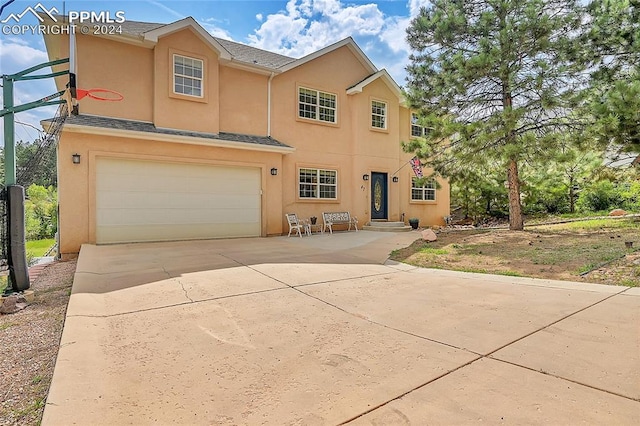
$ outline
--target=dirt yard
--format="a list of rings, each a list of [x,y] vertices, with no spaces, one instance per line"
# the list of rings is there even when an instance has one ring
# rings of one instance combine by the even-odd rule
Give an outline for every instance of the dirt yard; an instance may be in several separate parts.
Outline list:
[[[35,425],[40,423],[54,368],[76,265],[75,261],[59,262],[48,265],[32,283],[31,289],[35,291],[35,299],[33,303],[17,313],[0,316],[0,425]]]
[[[442,230],[438,235],[438,240],[430,244],[419,240],[406,249],[395,251],[392,255],[392,259],[424,267],[497,274],[577,281],[615,285],[640,286],[640,251],[636,252],[640,247],[640,222],[636,219],[622,220],[594,220],[547,226],[535,226],[519,232],[498,229]],[[626,248],[628,242],[632,243],[632,248]]]

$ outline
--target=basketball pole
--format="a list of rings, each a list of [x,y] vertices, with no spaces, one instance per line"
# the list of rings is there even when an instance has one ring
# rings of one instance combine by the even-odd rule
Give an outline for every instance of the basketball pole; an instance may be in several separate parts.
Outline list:
[[[26,256],[24,205],[24,188],[17,184],[15,145],[15,114],[21,112],[45,106],[56,105],[67,102],[61,98],[66,89],[38,100],[21,105],[15,107],[13,88],[15,82],[51,78],[69,74],[69,70],[60,71],[47,74],[27,75],[42,68],[69,63],[69,57],[43,63],[11,75],[3,75],[3,108],[0,113],[4,121],[4,145],[5,183],[8,208],[5,233],[8,237],[8,258],[10,287],[15,292],[27,290],[30,286]]]

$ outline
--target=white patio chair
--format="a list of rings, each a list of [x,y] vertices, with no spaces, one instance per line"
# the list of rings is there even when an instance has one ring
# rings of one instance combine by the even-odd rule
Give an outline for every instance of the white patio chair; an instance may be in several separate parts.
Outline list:
[[[305,222],[298,219],[296,214],[285,214],[289,226],[289,230],[288,237],[290,237],[291,233],[296,231],[301,238],[303,232],[309,236],[310,231],[308,226]]]

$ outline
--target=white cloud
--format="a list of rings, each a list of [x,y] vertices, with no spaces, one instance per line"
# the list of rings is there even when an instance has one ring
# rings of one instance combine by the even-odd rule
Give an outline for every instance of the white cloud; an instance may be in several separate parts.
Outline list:
[[[289,0],[285,10],[267,16],[261,26],[248,37],[250,45],[294,57],[300,57],[320,49],[349,36],[370,36],[378,34],[385,25],[385,17],[375,4],[355,5],[346,6],[338,0]]]
[[[384,28],[380,31],[378,36],[380,40],[388,45],[392,51],[396,53],[403,52],[408,52],[410,48],[406,40],[406,29],[410,23],[411,18],[405,17],[393,17],[388,19]]]
[[[261,22],[263,21],[263,14],[259,13],[257,14],[256,15],[256,19]]]
[[[388,45],[394,53],[406,52],[406,57],[411,49],[406,40],[406,30],[411,23],[411,20],[419,14],[421,8],[430,4],[430,0],[408,0],[407,7],[409,11],[409,16],[396,16],[387,18],[385,27],[380,30],[379,37],[380,41]],[[406,60],[403,68],[408,62]],[[395,67],[399,64],[393,63]]]
[[[346,4],[339,0],[289,0],[284,10],[262,17],[260,26],[248,37],[248,43],[253,46],[293,57],[301,57],[316,51],[345,38],[351,36],[355,38],[372,61],[382,68],[386,68],[396,81],[402,85],[405,79],[410,49],[406,41],[406,29],[413,17],[417,16],[421,7],[430,4],[429,0],[407,0],[405,13],[400,16],[387,16],[379,9],[377,4]]]
[[[409,11],[412,18],[418,15],[421,7],[424,7],[432,3],[428,0],[409,0],[408,5]]]
[[[46,51],[30,46],[28,40],[16,38],[2,38],[0,42],[0,74],[12,74],[49,60]],[[14,84],[14,105],[22,105],[40,99],[47,95],[55,93],[56,89],[52,79],[44,79],[40,80],[20,81]],[[40,128],[40,120],[51,117],[55,111],[55,106],[34,109],[16,114],[16,120]],[[23,126],[16,124],[16,139],[28,139],[29,135]],[[51,69],[45,68],[35,73],[48,73]],[[0,133],[4,130],[0,119]]]
[[[4,74],[18,72],[24,68],[48,61],[48,56],[46,51],[38,49],[28,45],[27,41],[16,38],[9,38],[7,39],[0,39],[0,72]],[[12,69],[5,69],[6,64],[11,64]]]
[[[197,22],[208,32],[213,36],[221,38],[228,40],[234,40],[230,33],[226,30],[214,24],[208,22],[202,21]]]

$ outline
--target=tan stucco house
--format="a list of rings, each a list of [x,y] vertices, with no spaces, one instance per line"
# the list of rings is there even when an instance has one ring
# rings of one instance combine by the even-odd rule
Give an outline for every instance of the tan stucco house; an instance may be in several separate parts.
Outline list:
[[[68,118],[59,139],[58,158],[60,254],[65,257],[75,256],[83,243],[109,243],[282,235],[288,231],[285,213],[296,213],[300,218],[321,217],[322,211],[349,211],[362,225],[372,220],[404,221],[417,216],[423,225],[440,225],[449,211],[449,187],[446,181],[416,186],[412,168],[405,163],[413,156],[402,151],[401,143],[424,130],[412,124],[412,112],[403,105],[401,90],[385,70],[378,70],[350,37],[305,57],[295,59],[212,36],[190,17],[168,25],[127,21],[122,24],[122,35],[75,35],[78,88],[109,88],[125,96],[119,103],[87,99],[80,100],[79,113]],[[45,35],[50,60],[69,57],[69,35]]]

